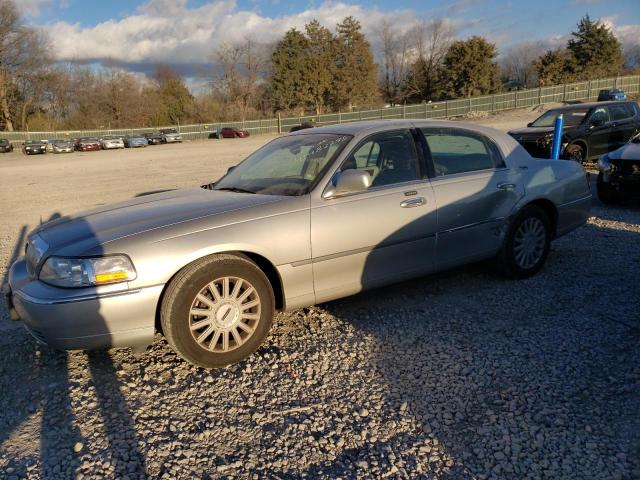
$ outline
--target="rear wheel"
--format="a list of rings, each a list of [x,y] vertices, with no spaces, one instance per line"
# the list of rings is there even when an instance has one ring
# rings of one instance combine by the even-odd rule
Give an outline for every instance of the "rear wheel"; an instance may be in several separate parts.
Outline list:
[[[193,364],[207,368],[216,368],[235,363],[249,356],[263,343],[271,327],[274,311],[274,296],[269,281],[261,270],[246,257],[225,254],[207,257],[197,261],[184,268],[170,284],[164,296],[161,308],[161,321],[164,334],[168,342],[181,357]]]
[[[537,206],[531,205],[523,208],[510,224],[499,258],[503,272],[509,277],[517,279],[527,278],[537,273],[542,267],[549,253],[551,238],[551,223],[545,211]]]

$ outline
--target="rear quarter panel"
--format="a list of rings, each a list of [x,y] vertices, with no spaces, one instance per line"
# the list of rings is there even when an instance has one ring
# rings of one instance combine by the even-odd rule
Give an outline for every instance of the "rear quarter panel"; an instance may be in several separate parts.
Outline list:
[[[572,161],[559,160],[532,159],[527,162],[528,166],[525,176],[525,196],[521,201],[519,207],[537,200],[550,200],[555,206],[558,213],[556,231],[557,236],[563,235],[585,223],[589,217],[591,202],[591,195],[586,173],[580,164]]]

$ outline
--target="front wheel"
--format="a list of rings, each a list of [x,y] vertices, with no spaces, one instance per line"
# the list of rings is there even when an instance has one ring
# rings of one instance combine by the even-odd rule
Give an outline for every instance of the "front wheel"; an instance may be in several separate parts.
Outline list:
[[[205,368],[216,368],[239,362],[253,353],[265,340],[271,327],[275,304],[273,291],[267,278],[261,270],[246,257],[225,254],[206,257],[187,266],[172,280],[164,296],[161,308],[161,323],[165,337],[176,353],[189,362]]]
[[[509,278],[521,279],[533,276],[541,269],[549,253],[552,234],[550,220],[545,211],[538,206],[530,205],[522,209],[512,221],[506,236],[502,249],[498,257],[503,271]]]
[[[586,158],[586,153],[582,145],[574,144],[567,147],[565,155],[567,159],[575,161],[581,164],[585,162]]]

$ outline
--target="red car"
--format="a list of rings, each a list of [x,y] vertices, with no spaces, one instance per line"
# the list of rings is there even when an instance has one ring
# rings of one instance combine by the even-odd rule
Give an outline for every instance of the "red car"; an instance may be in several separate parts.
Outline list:
[[[79,138],[76,143],[76,149],[79,151],[92,151],[101,150],[101,145],[100,141],[96,138]]]
[[[225,127],[220,130],[219,136],[222,138],[245,138],[250,135],[248,131],[229,127]]]

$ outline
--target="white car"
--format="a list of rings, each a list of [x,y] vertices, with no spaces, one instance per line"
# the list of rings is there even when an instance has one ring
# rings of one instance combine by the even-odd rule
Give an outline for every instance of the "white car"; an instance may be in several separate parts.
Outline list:
[[[116,149],[125,148],[124,142],[122,138],[123,137],[111,135],[109,136],[105,136],[100,139],[100,144],[101,142],[102,149]]]

